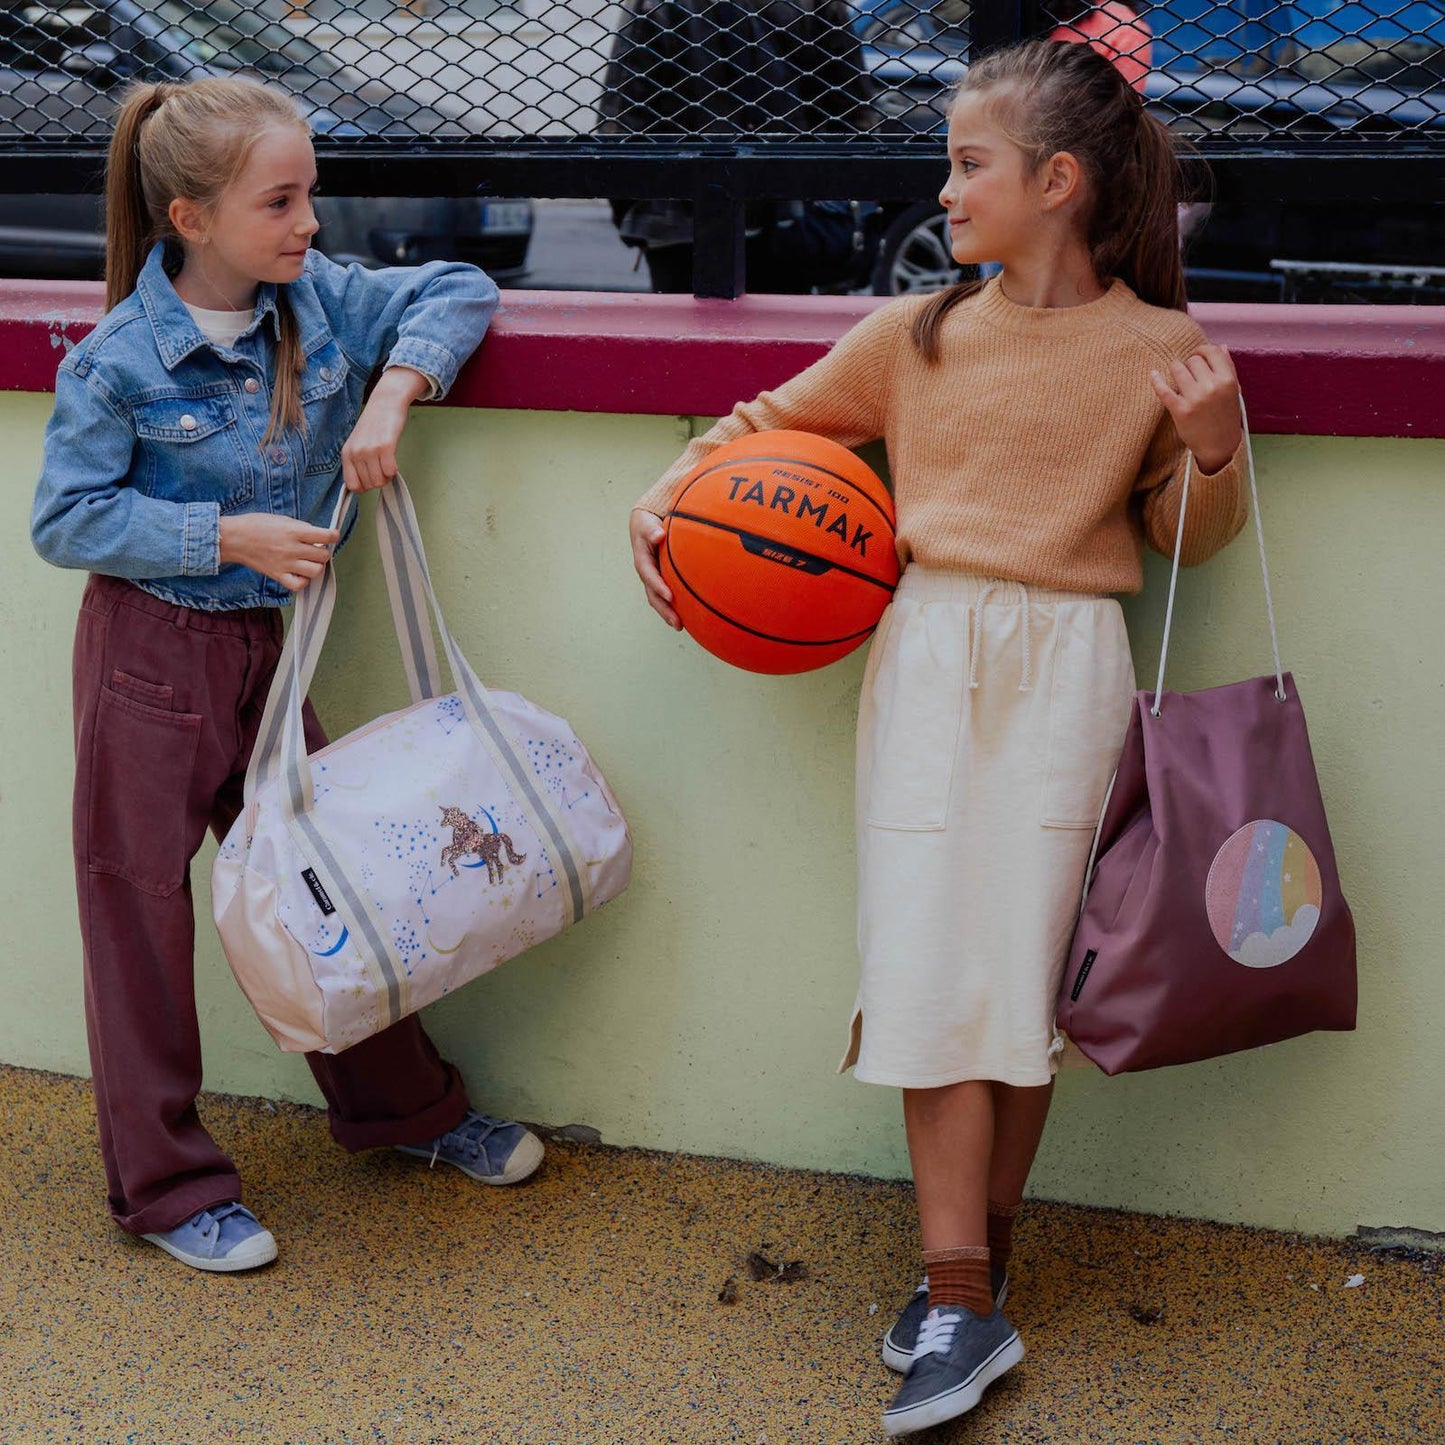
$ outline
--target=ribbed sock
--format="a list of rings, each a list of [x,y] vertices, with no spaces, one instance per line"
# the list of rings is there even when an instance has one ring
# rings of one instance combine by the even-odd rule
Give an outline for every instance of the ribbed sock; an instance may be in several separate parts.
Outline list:
[[[1006,1272],[1012,1249],[1012,1240],[1015,1221],[1022,1208],[1022,1203],[1007,1205],[990,1200],[987,1204],[987,1236],[992,1262]]]
[[[928,1279],[930,1309],[951,1305],[965,1307],[981,1317],[991,1314],[994,1308],[989,1270],[990,1252],[987,1246],[965,1246],[957,1248],[923,1252],[923,1259]]]

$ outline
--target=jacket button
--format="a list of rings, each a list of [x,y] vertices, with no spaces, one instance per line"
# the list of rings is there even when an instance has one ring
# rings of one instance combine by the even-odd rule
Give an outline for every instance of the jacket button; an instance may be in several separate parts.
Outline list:
[[[248,377],[244,382],[244,389],[247,393],[254,394],[258,392],[260,388],[259,382],[253,377]]]
[[[198,425],[195,417],[189,414],[186,414],[180,417],[179,424],[180,428],[185,431],[194,431]]]
[[[271,460],[278,465],[285,463],[287,459],[287,454],[284,449],[277,447],[271,451]]]
[[[331,380],[333,373],[329,367],[324,366],[320,368],[319,375],[322,381],[327,381]]]

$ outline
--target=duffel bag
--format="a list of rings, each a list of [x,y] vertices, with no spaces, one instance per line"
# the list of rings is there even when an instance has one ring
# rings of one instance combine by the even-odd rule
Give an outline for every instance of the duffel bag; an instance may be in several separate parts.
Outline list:
[[[233,972],[260,1019],[283,1050],[340,1052],[579,921],[626,888],[632,846],[626,820],[601,774],[568,723],[516,694],[484,688],[447,627],[433,588],[410,495],[400,476],[379,492],[378,539],[412,703],[342,737],[308,758],[301,711],[335,608],[334,565],[301,591],[246,777],[243,810],[220,849],[212,874],[213,913]],[[429,618],[434,617],[456,690],[443,693]],[[342,526],[353,500],[344,493],[333,525]]]

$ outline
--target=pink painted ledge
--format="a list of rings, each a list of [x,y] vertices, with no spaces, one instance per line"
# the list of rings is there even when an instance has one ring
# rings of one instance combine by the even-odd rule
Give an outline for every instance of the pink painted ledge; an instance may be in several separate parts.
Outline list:
[[[507,291],[488,340],[443,405],[629,414],[716,415],[784,380],[822,355],[847,328],[882,302],[868,298],[750,297],[731,302],[643,294]],[[1289,306],[1202,304],[1192,310],[1212,339],[1230,348],[1238,365],[1256,432],[1306,435],[1445,437],[1445,307]],[[0,281],[0,390],[49,392],[62,351],[85,335],[101,315],[102,293],[98,283]]]

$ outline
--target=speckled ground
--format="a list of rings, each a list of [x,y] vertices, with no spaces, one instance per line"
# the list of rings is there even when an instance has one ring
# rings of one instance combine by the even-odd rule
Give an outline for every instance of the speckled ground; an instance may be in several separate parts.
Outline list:
[[[895,1381],[877,1359],[878,1338],[914,1281],[910,1192],[895,1184],[556,1142],[538,1178],[515,1190],[491,1190],[393,1153],[351,1158],[330,1145],[321,1115],[297,1106],[210,1097],[202,1105],[210,1127],[241,1164],[252,1204],[281,1240],[281,1260],[265,1272],[232,1277],[196,1274],[107,1222],[88,1086],[69,1079],[0,1067],[0,1440],[6,1445],[202,1445],[233,1440],[288,1445],[418,1445],[862,1442],[882,1440],[878,1414]],[[1058,1441],[1058,1445],[1314,1445],[1318,1442],[1445,1442],[1445,1259],[1376,1256],[1361,1246],[1040,1204],[1021,1221],[1010,1312],[1030,1353],[967,1420],[919,1438],[936,1445]],[[756,1251],[800,1278],[755,1280],[747,1263]]]

